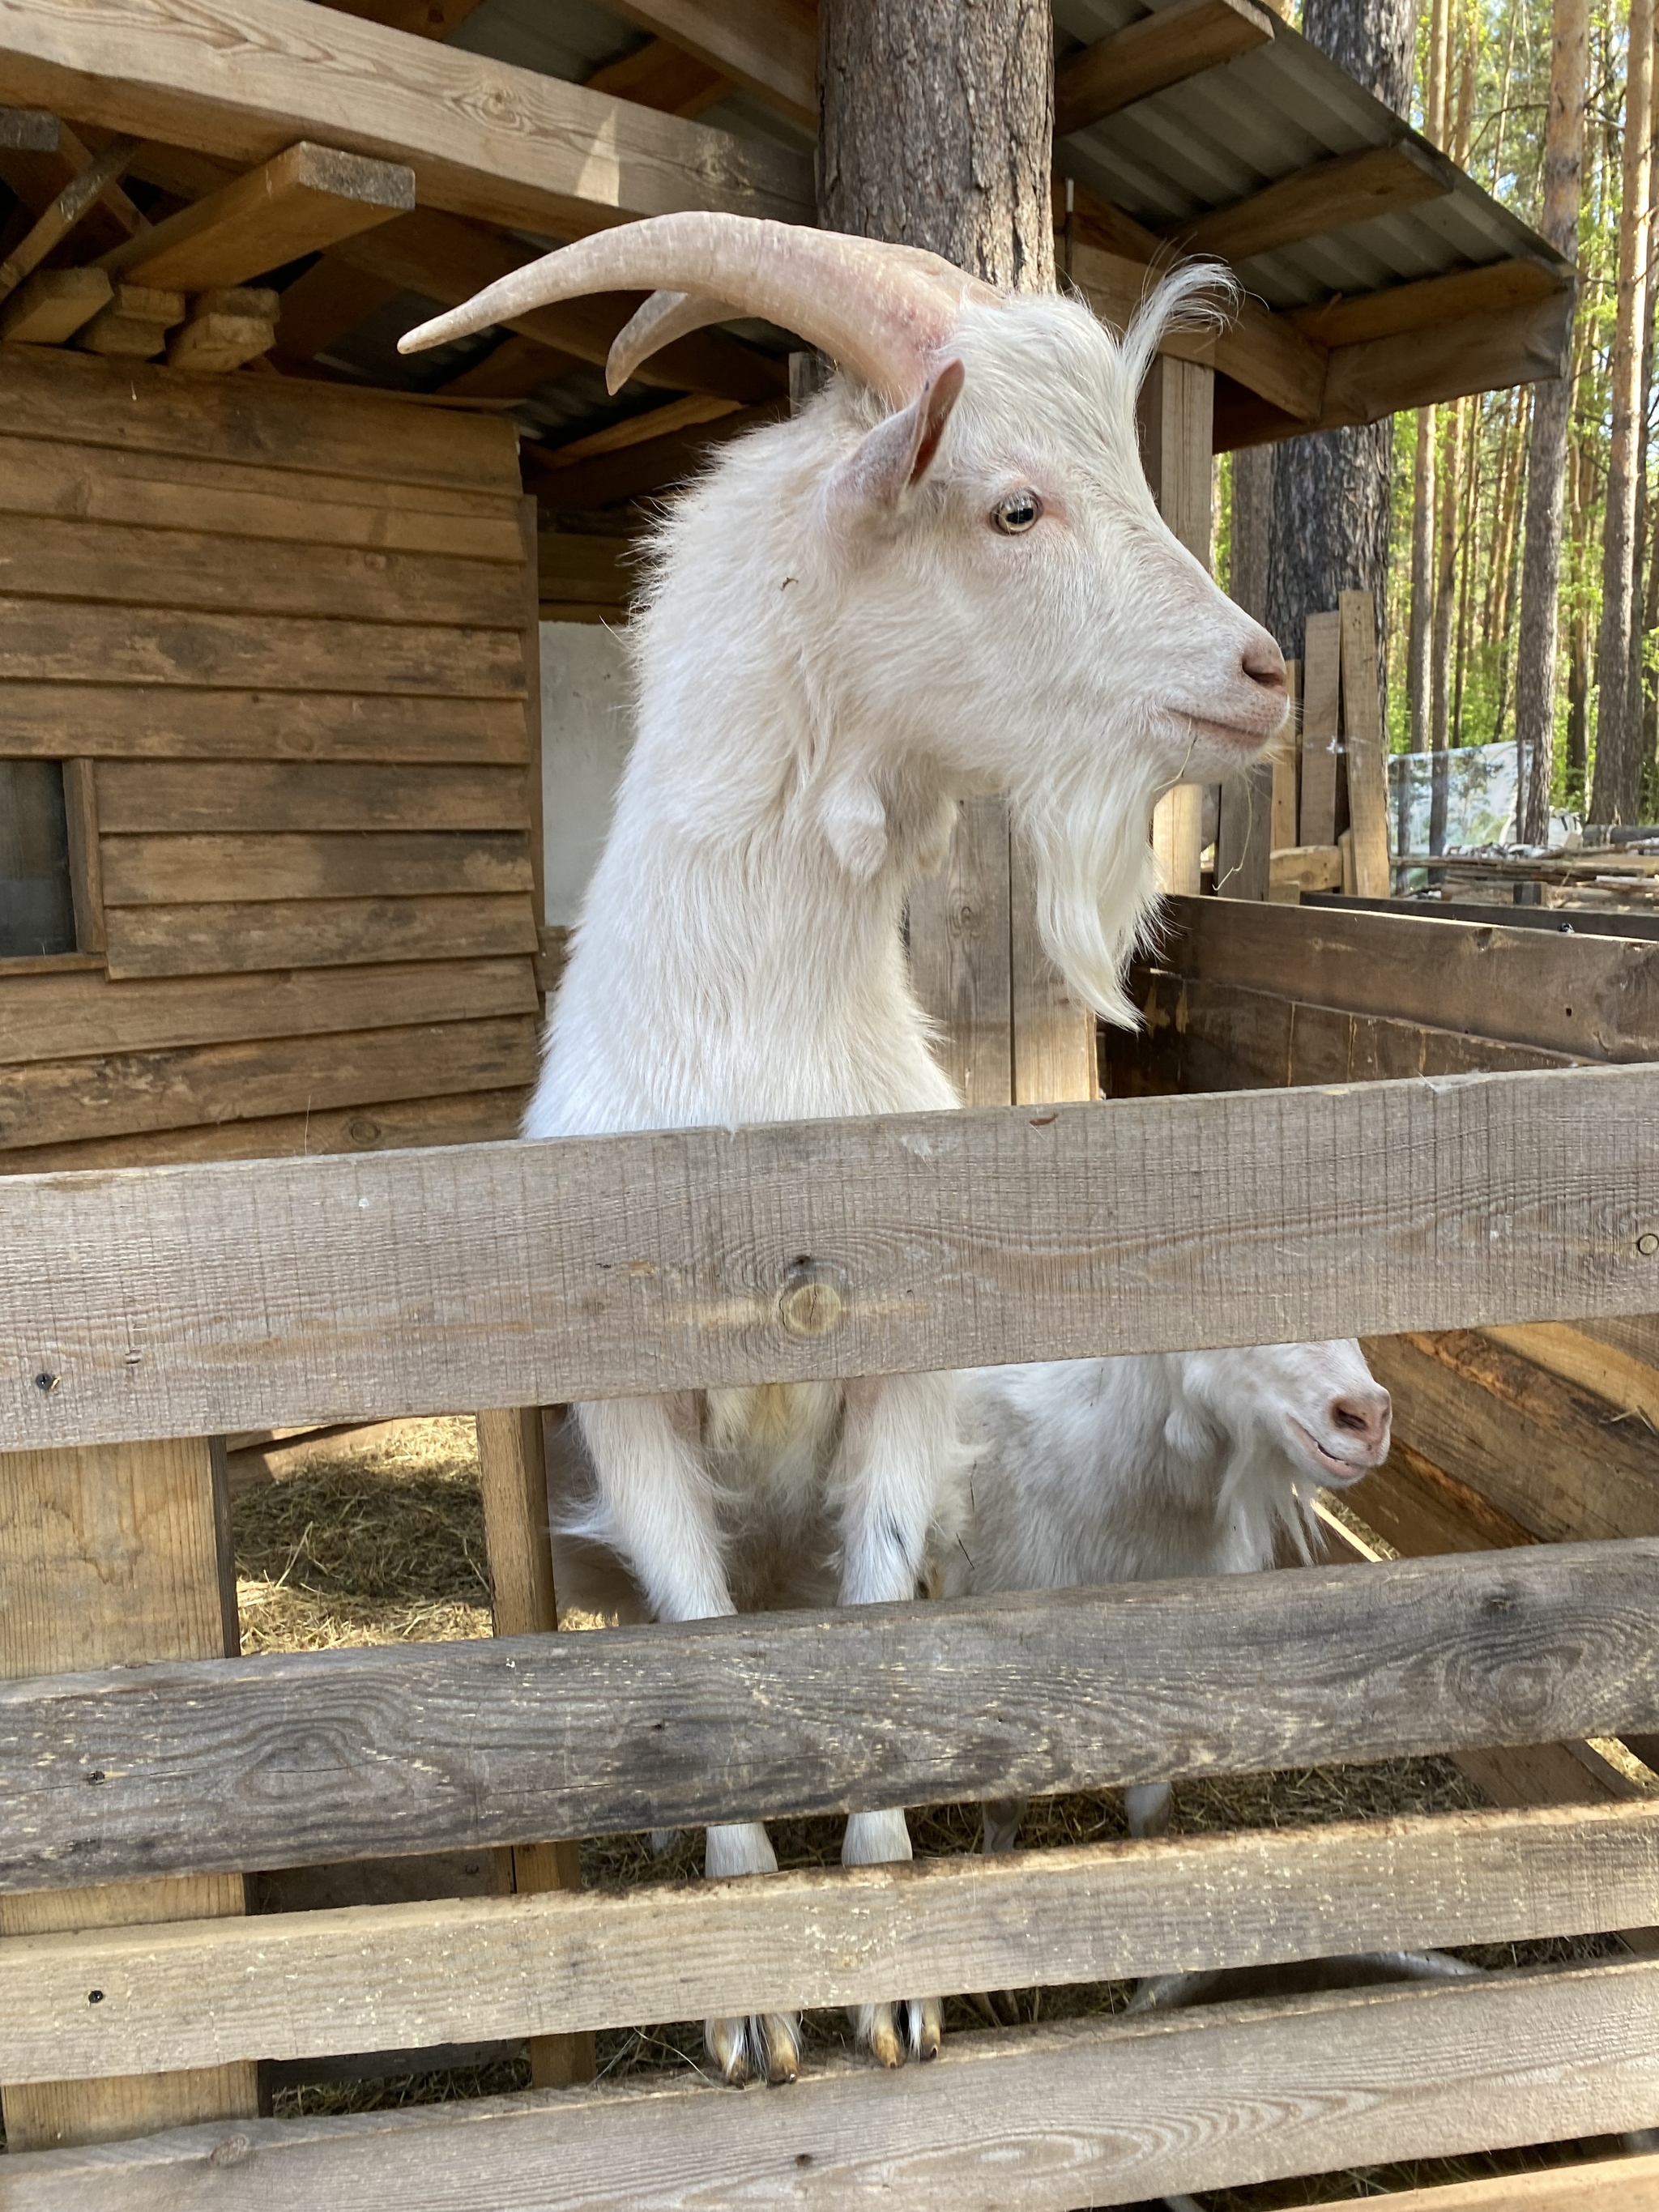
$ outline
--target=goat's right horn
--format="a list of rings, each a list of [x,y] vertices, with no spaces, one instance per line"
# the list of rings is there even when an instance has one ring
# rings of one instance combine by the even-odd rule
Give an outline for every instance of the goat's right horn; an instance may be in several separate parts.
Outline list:
[[[801,337],[899,405],[907,404],[925,382],[930,358],[947,340],[963,305],[970,300],[997,301],[997,291],[937,256],[913,248],[733,215],[686,211],[599,232],[509,274],[462,306],[411,331],[399,343],[400,352],[418,350],[563,300],[597,292],[640,289],[685,295],[682,301],[648,302],[619,337],[612,359],[631,368],[658,346],[725,313],[761,316]]]

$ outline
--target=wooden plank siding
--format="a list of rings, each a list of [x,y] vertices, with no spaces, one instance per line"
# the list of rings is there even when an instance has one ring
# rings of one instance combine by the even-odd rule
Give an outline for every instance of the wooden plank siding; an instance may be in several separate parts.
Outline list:
[[[494,414],[430,410],[349,391],[246,378],[198,379],[9,347],[0,369],[0,753],[70,762],[80,805],[79,936],[103,961],[0,971],[0,1170],[381,1146],[510,1134],[534,1068],[538,1007],[532,830],[538,805],[526,708],[531,665],[516,434]]]

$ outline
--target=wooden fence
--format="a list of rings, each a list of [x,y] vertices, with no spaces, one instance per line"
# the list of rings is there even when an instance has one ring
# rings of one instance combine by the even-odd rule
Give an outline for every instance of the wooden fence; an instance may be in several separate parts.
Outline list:
[[[252,2116],[252,2062],[500,2037],[544,2039],[708,2013],[1188,1971],[1413,1945],[1518,1941],[1659,1923],[1659,1802],[1470,1814],[599,1894],[520,1879],[518,1895],[240,1917],[238,1870],[496,1845],[563,1836],[1659,1730],[1659,1539],[1544,1546],[1263,1577],[277,1657],[213,1656],[213,1437],[247,1426],[1108,1351],[1650,1313],[1659,1304],[1659,1066],[1635,1065],[737,1130],[0,1181],[0,2093],[30,2148],[0,2164],[3,2212],[574,2207],[854,2206],[897,2193],[939,2212],[1107,2204],[1285,2174],[1620,2131],[1659,2124],[1659,1965],[1649,1960],[957,2036],[929,2069],[816,2063],[790,2093],[735,2094],[681,2081],[280,2123]],[[106,1516],[112,1615],[124,1559],[195,1481],[204,1629],[161,1647],[142,1606],[110,1625],[50,1612],[58,1521]],[[537,1619],[530,1592],[497,1625]]]

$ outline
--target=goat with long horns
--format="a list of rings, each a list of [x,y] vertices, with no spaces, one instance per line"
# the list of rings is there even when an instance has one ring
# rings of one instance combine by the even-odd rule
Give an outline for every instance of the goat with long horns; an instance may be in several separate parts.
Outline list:
[[[737,441],[660,523],[631,643],[638,730],[552,1017],[526,1134],[542,1137],[949,1109],[957,1105],[908,982],[901,929],[909,886],[944,855],[963,794],[1004,791],[1036,857],[1040,933],[1073,994],[1110,1019],[1132,1022],[1120,971],[1155,891],[1147,818],[1161,789],[1237,773],[1261,754],[1285,715],[1285,666],[1273,639],[1227,599],[1158,515],[1136,449],[1136,391],[1167,327],[1217,283],[1215,270],[1190,266],[1164,279],[1120,342],[1075,299],[1000,294],[926,252],[723,215],[684,213],[603,232],[529,265],[404,338],[409,351],[580,294],[647,288],[652,294],[611,349],[613,390],[652,352],[696,327],[741,314],[767,317],[830,355],[842,373],[794,419]],[[668,1395],[579,1407],[594,1491],[585,1529],[618,1548],[659,1619],[705,1619],[800,1594],[803,1561],[849,1605],[914,1596],[935,1521],[957,1522],[966,1468],[953,1376],[921,1374]],[[775,2013],[708,2023],[709,2048],[729,2080],[791,2078],[799,2064],[797,2021]],[[939,2000],[915,1995],[861,2008],[860,2037],[889,2065],[939,2048]],[[752,1822],[708,1829],[708,1875],[752,1874],[776,1864],[764,1827]],[[901,1810],[853,1814],[842,1852],[848,1864],[910,1856]]]

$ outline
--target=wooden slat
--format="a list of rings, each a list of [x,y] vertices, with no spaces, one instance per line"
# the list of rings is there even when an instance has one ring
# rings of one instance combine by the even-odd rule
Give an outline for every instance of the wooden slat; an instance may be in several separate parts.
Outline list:
[[[1606,2212],[1615,2205],[1620,2212],[1659,2212],[1659,2154],[1594,2160],[1395,2193],[1395,2212]],[[1315,2212],[1334,2212],[1335,2200],[1329,2200]]]
[[[1216,890],[1220,896],[1234,900],[1266,900],[1270,887],[1272,818],[1277,767],[1265,761],[1223,783],[1216,857]]]
[[[641,48],[594,71],[584,80],[592,88],[671,113],[694,118],[732,90],[731,80],[662,39],[651,37]]]
[[[26,757],[62,758],[73,751],[126,764],[146,759],[314,763],[324,769],[366,763],[503,765],[525,762],[526,738],[522,701],[179,689],[175,687],[18,683],[0,685],[8,752]]]
[[[812,0],[620,0],[619,12],[740,85],[791,120],[811,131],[817,127],[817,22]]]
[[[571,2212],[683,2212],[689,2201],[832,2212],[880,2189],[926,2212],[1060,2212],[1268,2178],[1618,2131],[1647,2124],[1659,2100],[1659,1966],[1632,1964],[1192,2010],[952,2039],[934,2069],[880,2075],[856,2058],[833,2061],[782,2095],[735,2101],[707,2085],[582,2090],[550,2100],[509,2099],[337,2118],[252,2122],[20,2162],[7,2191],[18,2212],[313,2212],[319,2204],[350,2203],[356,2212],[395,2212],[440,2195],[483,2212],[524,2212],[554,2203]]]
[[[36,216],[43,212],[67,183],[92,162],[92,151],[61,117],[53,117],[58,142],[51,152],[0,148],[0,177],[13,188],[22,205]],[[81,237],[89,251],[95,252],[146,226],[146,220],[118,182],[107,185],[81,224]]]
[[[357,1153],[422,1146],[491,1142],[515,1137],[522,1124],[531,1077],[509,1088],[491,1090],[465,1087],[457,1094],[433,1098],[388,1101],[377,1097],[368,1104],[224,1122],[0,1152],[0,1174],[59,1172],[155,1165],[181,1161],[244,1160]]]
[[[137,146],[130,137],[112,138],[91,163],[66,183],[59,193],[0,264],[0,298],[9,295],[70,234],[108,185],[117,181],[128,167]]]
[[[1492,924],[1449,921],[1400,909],[1389,914],[1332,908],[1221,912],[1199,900],[1171,902],[1158,963],[1188,976],[1525,1043],[1592,1060],[1659,1059],[1659,944],[1505,927],[1500,916]]]
[[[515,437],[512,426],[489,414],[410,406],[379,395],[308,383],[301,386],[273,378],[222,384],[186,382],[162,369],[12,349],[0,355],[0,406],[9,436],[62,441],[127,453],[260,465],[275,471],[306,471],[516,496],[519,489]],[[294,9],[307,0],[270,0],[272,5]],[[117,0],[120,6],[143,6],[147,0]]]
[[[180,1433],[677,1389],[1168,1348],[1649,1310],[1656,1293],[1647,1223],[1659,1219],[1659,1069],[1640,1066],[1075,1106],[562,1140],[406,1162],[274,1164],[233,1181],[187,1170],[88,1188],[11,1180],[0,1197],[0,1340],[25,1347],[16,1372],[36,1372],[43,1343],[75,1386],[0,1407],[0,1436],[20,1445]],[[833,1291],[811,1337],[787,1325],[803,1255]],[[262,1279],[269,1308],[252,1314],[236,1286]],[[54,1252],[50,1283],[15,1255]]]
[[[303,140],[257,168],[195,202],[102,256],[100,266],[137,282],[196,292],[240,285],[415,206],[415,175],[403,164],[372,160]]]
[[[811,220],[811,165],[784,149],[652,112],[560,80],[331,14],[323,43],[307,0],[216,0],[181,17],[160,0],[112,0],[95,21],[37,1],[12,9],[0,41],[9,94],[16,100],[243,162],[261,161],[301,137],[410,166],[421,204],[557,236],[579,234],[610,221],[690,208],[712,208],[787,221]]]
[[[1643,1540],[1079,1591],[536,1637],[198,1662],[0,1685],[0,1893],[271,1863],[290,1865],[871,1806],[1060,1790],[1653,1730],[1659,1719],[1651,1623],[1659,1590],[1659,1541]]]
[[[1395,1395],[1395,1424],[1401,1437],[1437,1464],[1451,1469],[1534,1534],[1544,1539],[1637,1535],[1659,1532],[1659,1437],[1640,1420],[1619,1420],[1604,1400],[1545,1371],[1485,1334],[1460,1329],[1437,1335],[1417,1334],[1367,1343],[1377,1377]]]
[[[1331,845],[1336,838],[1336,794],[1340,689],[1340,612],[1310,615],[1307,621],[1304,672],[1300,843],[1304,846]]]
[[[1565,271],[1548,261],[1514,258],[1348,296],[1339,295],[1321,306],[1290,310],[1289,319],[1316,342],[1334,347],[1389,337],[1500,311],[1560,290]]]
[[[76,683],[93,672],[116,683],[306,690],[337,684],[346,673],[365,692],[473,697],[518,697],[523,694],[522,641],[515,631],[179,611],[0,596],[0,681]]]
[[[286,970],[264,976],[257,988],[222,978],[147,980],[110,983],[102,973],[12,976],[0,970],[0,1066],[232,1042],[535,1013],[538,1000],[529,963],[516,957],[489,961],[415,962],[369,969],[356,967]]]
[[[15,1677],[78,1663],[109,1664],[223,1655],[239,1649],[221,1447],[196,1440],[8,1455],[0,1465],[0,1677]],[[256,2069],[218,2053],[197,2070],[155,2073],[147,2060],[92,2084],[65,2078],[76,2070],[62,2063],[38,2071],[26,2086],[0,2062],[8,2152],[115,2137],[222,2115],[250,2115],[258,2110]],[[222,1873],[0,1899],[0,1948],[30,1935],[116,1923],[241,1914],[245,1906],[240,1875]]]
[[[1635,1414],[1655,1432],[1659,1434],[1659,1369],[1568,1325],[1547,1324],[1528,1327],[1498,1328],[1485,1333],[1534,1364],[1609,1401],[1622,1413]]]
[[[1383,721],[1376,648],[1376,616],[1371,593],[1364,591],[1344,591],[1340,596],[1341,685],[1346,780],[1353,839],[1354,892],[1366,897],[1388,897],[1390,888],[1387,761],[1388,740]]]
[[[1007,1103],[1012,1099],[1009,812],[1006,799],[988,795],[963,801],[949,852],[939,870],[914,886],[909,908],[910,975],[919,1000],[940,1035],[939,1057],[965,1103],[975,1106]]]
[[[100,765],[100,826],[107,837],[125,833],[202,831],[261,834],[293,831],[523,830],[529,818],[526,771],[508,767],[425,766],[406,769],[328,762],[232,763],[209,765],[111,760]]]
[[[301,544],[359,547],[385,555],[424,553],[453,560],[486,560],[517,565],[520,556],[511,495],[456,486],[365,483],[352,477],[191,456],[130,453],[77,442],[72,423],[59,439],[0,436],[0,513],[55,517],[81,524],[102,523],[233,537],[240,546],[266,538]],[[383,447],[384,462],[396,458],[391,440]]]
[[[106,306],[112,295],[109,280],[100,270],[87,269],[37,270],[0,306],[0,340],[56,345],[70,337]]]
[[[1567,285],[1536,300],[1489,316],[1458,320],[1332,349],[1326,377],[1322,428],[1366,422],[1401,409],[1562,374],[1571,327],[1573,292]]]
[[[1214,380],[1212,368],[1160,355],[1146,377],[1139,399],[1141,443],[1147,478],[1160,512],[1173,534],[1208,568],[1212,532],[1211,446]],[[1196,893],[1200,889],[1203,797],[1200,787],[1186,784],[1164,793],[1154,809],[1152,831],[1160,886],[1167,891]]]
[[[84,758],[70,758],[63,763],[66,836],[77,949],[82,953],[102,951],[106,945],[105,896],[96,794],[96,762]]]
[[[487,833],[112,836],[103,843],[104,896],[109,905],[384,897],[528,892],[532,882],[527,837],[520,831]]]
[[[1139,100],[1229,61],[1273,39],[1272,14],[1243,0],[1177,0],[1177,4],[1127,25],[1060,63],[1055,74],[1055,136],[1063,137],[1079,131]]]
[[[968,1989],[1061,1985],[1413,1947],[1528,1940],[1600,1929],[1659,1914],[1659,1800],[1523,1815],[1509,1811],[1105,1845],[877,1868],[793,1872],[740,1888],[734,1881],[654,1888],[637,1896],[559,1893],[263,1916],[252,1928],[213,1923],[15,1942],[0,1948],[0,2039],[14,2080],[46,2078],[54,2068],[90,2076],[260,2055],[275,2059],[585,2031],[650,2020],[872,2002],[887,1986]]]
[[[547,472],[530,465],[526,471],[544,507],[563,513],[588,513],[616,507],[680,483],[702,468],[714,448],[785,418],[787,402],[769,399],[611,453]]]
[[[502,563],[424,555],[225,538],[198,532],[14,517],[7,521],[0,556],[0,587],[15,596],[255,615],[273,614],[366,620],[392,625],[473,625],[511,629],[519,619],[520,584],[517,571]]]
[[[332,898],[112,908],[106,921],[108,970],[112,979],[270,971],[295,964],[319,966],[404,960],[494,957],[538,950],[533,908],[527,893],[496,896]]]
[[[294,1039],[254,1040],[101,1058],[36,1061],[0,1071],[0,1148],[70,1145],[83,1139],[360,1105],[377,1109],[383,1101],[459,1091],[501,1090],[534,1080],[537,1027],[532,1016],[501,1017]]]
[[[1449,195],[1456,173],[1450,163],[1413,141],[1402,141],[1392,146],[1372,147],[1319,161],[1233,204],[1166,226],[1166,234],[1179,239],[1186,251],[1238,262]]]

